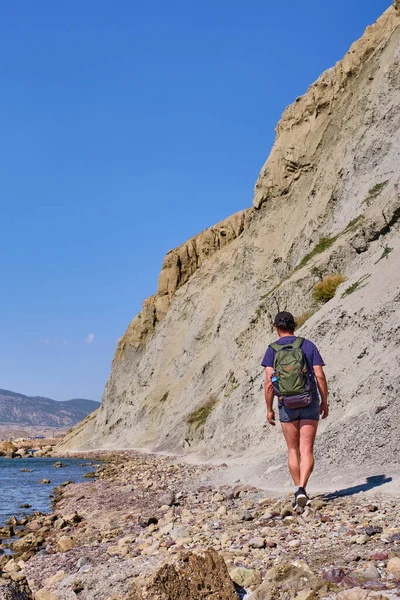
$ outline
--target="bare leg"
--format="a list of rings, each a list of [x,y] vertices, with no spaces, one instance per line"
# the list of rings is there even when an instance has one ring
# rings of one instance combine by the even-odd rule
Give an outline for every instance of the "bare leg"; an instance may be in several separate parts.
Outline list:
[[[299,483],[300,487],[306,488],[310,476],[313,470],[314,464],[314,458],[313,449],[318,425],[318,421],[310,420],[301,420],[299,430],[300,444],[300,454],[301,458],[300,465],[300,472]]]
[[[300,438],[300,421],[294,421],[292,422],[281,422],[282,430],[287,444],[288,452],[288,460],[289,470],[293,479],[294,483],[297,487],[300,485],[300,444],[299,446]]]

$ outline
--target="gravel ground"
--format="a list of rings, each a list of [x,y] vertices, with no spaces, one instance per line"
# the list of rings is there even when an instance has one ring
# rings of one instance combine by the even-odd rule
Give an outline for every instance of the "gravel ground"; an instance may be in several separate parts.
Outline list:
[[[78,598],[89,600],[129,600],[133,589],[144,589],[163,563],[175,564],[185,552],[203,553],[210,548],[222,556],[230,576],[236,585],[235,596],[267,599],[274,577],[280,582],[274,593],[276,598],[294,598],[305,591],[292,583],[292,592],[278,587],[297,570],[312,580],[314,598],[344,598],[343,593],[363,593],[362,600],[379,592],[390,599],[400,592],[400,507],[396,497],[380,493],[343,495],[332,493],[320,494],[303,510],[293,510],[290,495],[267,494],[263,489],[237,481],[209,484],[230,469],[225,465],[190,465],[178,462],[172,458],[131,452],[95,454],[106,461],[96,480],[65,486],[55,500],[55,514],[37,517],[36,532],[45,538],[40,551],[24,562],[17,556],[3,567],[8,578],[21,579],[25,575],[38,600],[68,600]],[[288,568],[286,575],[277,577],[275,569]],[[51,519],[46,532],[37,529]],[[139,596],[173,600],[172,596]],[[225,597],[200,595],[199,599]]]

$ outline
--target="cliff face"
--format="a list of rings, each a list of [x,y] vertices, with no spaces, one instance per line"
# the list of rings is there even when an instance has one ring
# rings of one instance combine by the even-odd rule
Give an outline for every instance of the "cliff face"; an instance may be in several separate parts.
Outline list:
[[[285,111],[278,125],[275,144],[255,186],[254,207],[229,218],[166,255],[156,295],[147,300],[119,343],[100,411],[66,437],[64,448],[139,447],[223,457],[246,453],[254,457],[268,449],[269,466],[280,463],[283,444],[278,431],[265,426],[262,359],[266,346],[273,340],[272,317],[277,310],[287,309],[306,320],[300,332],[316,341],[326,361],[332,401],[332,417],[324,425],[319,447],[327,462],[339,462],[344,447],[354,462],[369,460],[382,442],[373,432],[377,426],[386,427],[385,448],[395,453],[400,438],[395,394],[400,378],[400,329],[396,324],[400,315],[400,248],[398,242],[400,207],[399,173],[400,153],[400,15],[392,6],[350,49],[342,61],[328,71]],[[321,306],[313,297],[314,285],[326,276],[337,273],[347,278],[332,300]],[[353,415],[361,415],[366,428],[360,429],[360,420]],[[355,438],[366,442],[361,451]]]

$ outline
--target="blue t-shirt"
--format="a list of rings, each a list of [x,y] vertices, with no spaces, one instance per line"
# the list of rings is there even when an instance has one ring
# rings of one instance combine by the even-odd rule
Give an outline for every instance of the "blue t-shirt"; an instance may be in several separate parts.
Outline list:
[[[320,354],[318,349],[314,343],[307,339],[304,339],[301,348],[303,350],[306,360],[311,380],[313,384],[315,391],[318,397],[317,387],[314,374],[312,367],[319,365],[324,366],[325,364]],[[261,365],[265,367],[272,367],[273,369],[274,363],[275,351],[269,345],[268,347]],[[275,342],[281,345],[292,344],[296,340],[297,336],[288,335],[280,338]]]

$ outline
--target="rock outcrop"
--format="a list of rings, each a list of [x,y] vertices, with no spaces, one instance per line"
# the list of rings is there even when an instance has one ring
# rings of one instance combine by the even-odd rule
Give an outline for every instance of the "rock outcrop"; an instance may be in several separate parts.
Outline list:
[[[10,441],[12,440],[5,440],[1,442],[0,443],[0,456],[5,456],[9,454],[14,454],[17,450],[17,446]]]
[[[312,179],[324,155],[320,152],[322,147],[333,148],[342,144],[327,143],[327,128],[332,129],[332,124],[336,123],[335,112],[342,109],[347,95],[352,96],[354,92],[353,83],[373,54],[383,49],[389,35],[398,24],[398,14],[391,8],[374,25],[367,28],[364,36],[353,44],[343,59],[332,68],[325,71],[315,83],[310,87],[305,95],[297,98],[295,102],[286,109],[276,129],[276,138],[273,150],[262,170],[255,186],[254,206],[259,209],[263,203],[276,198],[287,196],[295,184],[305,174],[309,174],[308,179]],[[365,107],[368,103],[369,89],[357,89],[358,99]],[[372,106],[371,105],[365,117],[366,125],[373,117]],[[337,136],[342,136],[343,132],[339,129]],[[373,81],[372,75],[369,81]]]
[[[166,255],[156,295],[149,299],[120,342],[99,412],[66,437],[62,448],[134,447],[185,453],[200,452],[207,457],[243,455],[269,469],[271,478],[283,459],[283,443],[279,431],[266,427],[261,362],[267,344],[273,340],[272,316],[279,309],[289,308],[304,324],[300,333],[316,341],[325,359],[331,391],[331,417],[323,426],[319,443],[320,465],[339,466],[345,450],[350,463],[380,467],[383,453],[395,465],[400,447],[399,408],[395,400],[400,378],[400,270],[399,220],[400,216],[400,13],[391,6],[335,67],[324,73],[281,117],[273,150],[257,181],[253,207],[234,216]],[[316,284],[332,273],[347,278],[327,304],[318,303],[313,292]]]
[[[190,278],[205,262],[209,258],[243,233],[246,221],[246,210],[233,215],[216,225],[202,232],[179,247],[168,252],[164,260],[158,282],[157,293],[144,301],[142,310],[130,324],[125,334],[119,342],[117,350],[117,358],[121,356],[128,346],[136,347],[144,344],[152,334],[158,322],[162,320],[166,314],[176,291],[187,282]]]

